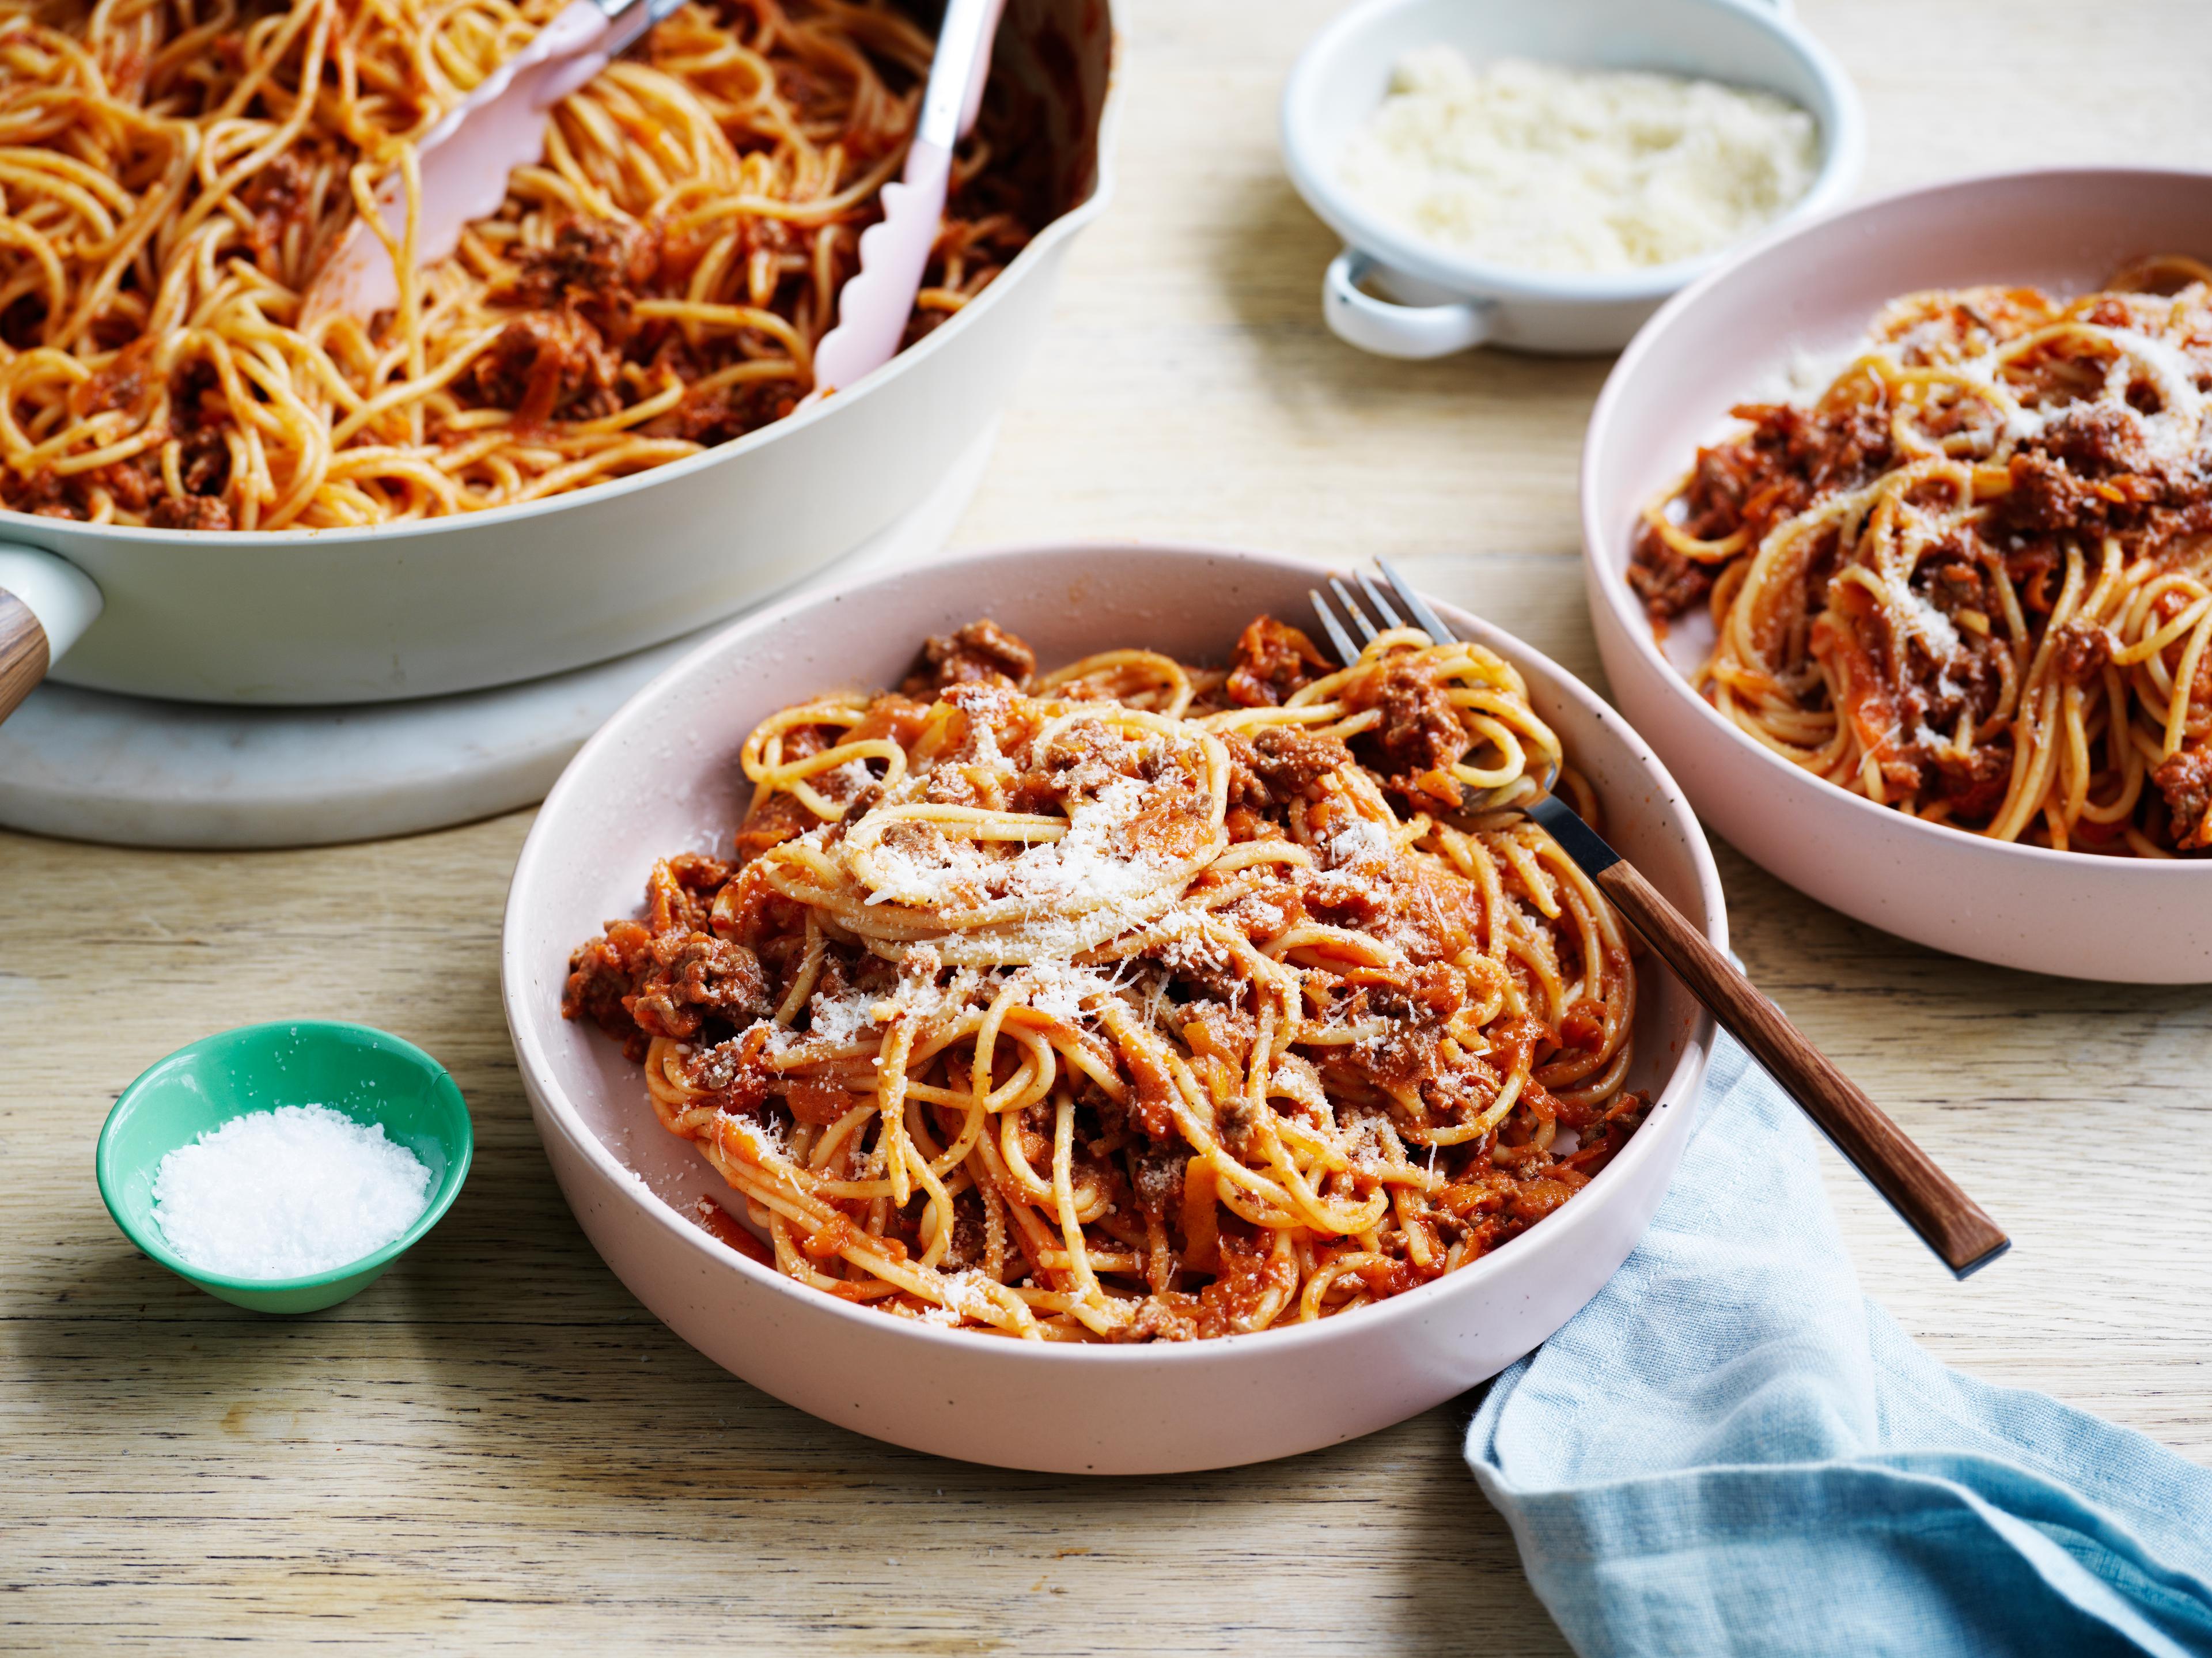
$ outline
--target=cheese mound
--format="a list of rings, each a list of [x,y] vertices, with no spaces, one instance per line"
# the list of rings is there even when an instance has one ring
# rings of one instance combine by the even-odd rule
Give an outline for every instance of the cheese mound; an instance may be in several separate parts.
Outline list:
[[[1500,58],[1479,71],[1455,48],[1438,44],[1409,53],[1396,65],[1391,91],[1341,157],[1340,179],[1372,211],[1443,247],[1498,264],[1552,271],[1622,272],[1692,258],[1743,238],[1775,219],[1811,187],[1820,158],[1816,122],[1805,110],[1775,94],[1662,73],[1577,70],[1522,59]]]

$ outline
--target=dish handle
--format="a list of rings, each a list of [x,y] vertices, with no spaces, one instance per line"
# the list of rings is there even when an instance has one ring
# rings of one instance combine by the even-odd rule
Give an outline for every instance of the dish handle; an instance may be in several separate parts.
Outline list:
[[[1323,282],[1323,313],[1328,327],[1340,339],[1363,350],[1392,358],[1421,360],[1451,355],[1484,343],[1492,334],[1492,304],[1468,300],[1433,306],[1408,306],[1381,299],[1362,290],[1357,284],[1375,268],[1372,259],[1347,246],[1330,262]]]
[[[85,573],[57,555],[19,544],[0,543],[0,720],[4,720],[46,676],[52,664],[74,645],[100,613],[104,602],[99,588]]]

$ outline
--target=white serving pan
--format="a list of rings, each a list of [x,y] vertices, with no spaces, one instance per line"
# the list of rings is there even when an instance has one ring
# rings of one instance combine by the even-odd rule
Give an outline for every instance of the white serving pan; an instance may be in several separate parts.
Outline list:
[[[1294,1454],[1374,1431],[1457,1394],[1540,1344],[1585,1303],[1624,1260],[1655,1213],[1690,1133],[1714,1029],[1666,971],[1644,957],[1632,1085],[1651,1090],[1656,1109],[1621,1156],[1563,1209],[1492,1255],[1437,1283],[1349,1315],[1315,1324],[1179,1345],[1069,1348],[933,1328],[836,1301],[743,1258],[685,1218],[700,1194],[744,1207],[702,1158],[659,1126],[639,1072],[601,1033],[562,1019],[558,1005],[570,951],[614,917],[636,914],[655,858],[682,849],[725,850],[744,798],[737,752],[757,721],[808,692],[897,683],[923,638],[987,614],[1026,638],[1049,665],[1125,642],[1218,662],[1248,620],[1262,610],[1303,621],[1316,567],[1284,557],[1198,548],[1109,543],[963,555],[842,592],[789,602],[742,620],[642,690],[580,752],[548,798],[518,862],[505,917],[501,963],[503,1004],[536,1125],[563,1193],[595,1248],[644,1304],[702,1352],[766,1392],[839,1425],[917,1449],[987,1463],[1067,1473],[1148,1473],[1227,1466]],[[1605,806],[1607,835],[1720,946],[1727,942],[1723,896],[1711,857],[1686,804],[1656,758],[1620,716],[1556,665],[1496,629],[1441,605],[1450,623],[1512,659]]]
[[[1676,623],[1663,653],[1625,573],[1641,509],[1687,467],[1694,448],[1729,429],[1729,408],[1745,398],[1780,395],[1793,361],[1846,350],[1887,300],[1914,290],[1988,282],[2025,283],[2069,293],[2092,288],[2128,258],[2159,251],[2212,258],[2212,173],[2143,169],[2037,170],[1959,180],[1891,195],[1772,238],[1669,303],[1622,355],[1597,401],[1583,452],[1581,500],[1589,609],[1614,698],[1684,785],[1706,823],[1778,878],[1853,918],[1939,950],[2028,971],[2124,982],[2212,983],[2212,863],[2112,858],[1996,841],[1888,810],[1797,768],[1735,727],[1693,690],[1684,674],[1711,645],[1702,611]]]
[[[104,528],[0,510],[0,612],[14,593],[42,623],[56,679],[100,689],[196,701],[292,705],[366,702],[438,695],[525,680],[629,653],[736,612],[852,550],[915,506],[998,414],[1047,319],[1066,249],[1107,201],[1115,117],[1109,9],[1090,0],[1011,0],[994,50],[994,77],[1039,110],[1050,137],[1050,169],[1066,208],[975,302],[884,367],[820,404],[729,444],[635,477],[545,501],[462,517],[371,529],[247,534]],[[0,716],[21,697],[8,697],[6,664],[0,661]]]
[[[1279,125],[1287,171],[1300,196],[1346,243],[1326,270],[1322,290],[1324,319],[1341,339],[1372,353],[1401,358],[1431,358],[1488,343],[1546,354],[1609,351],[1621,347],[1663,300],[1723,258],[1729,250],[1620,276],[1536,271],[1488,264],[1432,244],[1368,210],[1337,179],[1343,149],[1384,98],[1396,63],[1409,51],[1442,42],[1457,47],[1474,63],[1510,55],[1594,69],[1660,70],[1771,90],[1806,108],[1819,122],[1822,162],[1811,188],[1777,223],[1798,222],[1843,200],[1856,183],[1864,156],[1863,124],[1855,88],[1836,62],[1791,17],[1785,0],[1370,0],[1338,17],[1310,44],[1293,69],[1283,96]]]

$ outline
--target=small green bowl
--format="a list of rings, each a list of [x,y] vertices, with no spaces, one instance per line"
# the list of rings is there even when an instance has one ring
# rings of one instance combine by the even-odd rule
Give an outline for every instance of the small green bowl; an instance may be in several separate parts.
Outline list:
[[[201,1039],[159,1060],[122,1092],[97,1141],[96,1166],[100,1193],[112,1218],[131,1242],[162,1266],[224,1302],[267,1313],[298,1314],[334,1306],[364,1289],[432,1228],[451,1206],[465,1177],[472,1153],[472,1128],[463,1095],[442,1066],[413,1044],[370,1027],[332,1021],[300,1019],[242,1027]],[[154,1217],[153,1181],[162,1157],[241,1114],[312,1103],[324,1104],[365,1125],[381,1124],[388,1139],[408,1148],[432,1173],[432,1195],[424,1212],[399,1238],[356,1262],[320,1273],[283,1279],[240,1278],[204,1272],[186,1263],[168,1247]]]

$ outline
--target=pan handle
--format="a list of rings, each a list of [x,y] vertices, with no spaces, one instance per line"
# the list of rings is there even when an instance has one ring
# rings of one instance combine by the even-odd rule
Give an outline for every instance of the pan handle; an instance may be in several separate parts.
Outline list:
[[[55,554],[15,544],[0,542],[0,720],[4,720],[46,676],[52,663],[73,646],[100,613],[104,602],[98,586],[82,570]]]

